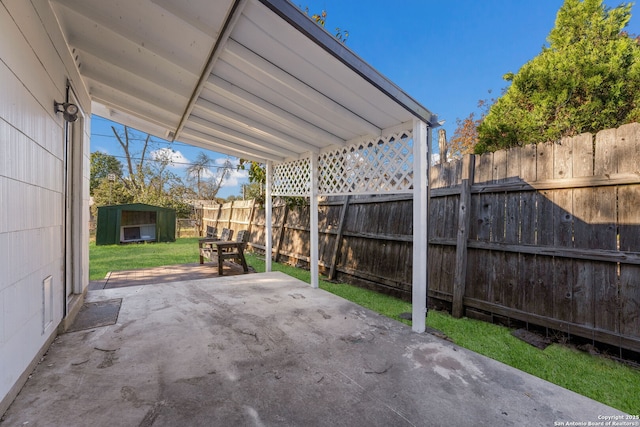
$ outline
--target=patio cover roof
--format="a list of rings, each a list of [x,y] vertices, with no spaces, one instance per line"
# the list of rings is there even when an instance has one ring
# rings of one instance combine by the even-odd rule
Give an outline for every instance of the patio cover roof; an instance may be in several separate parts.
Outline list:
[[[251,160],[281,162],[299,158],[307,153],[318,153],[329,147],[338,147],[362,137],[375,137],[416,118],[436,127],[436,116],[371,67],[287,0],[52,0],[52,6],[82,77],[82,81],[91,97],[93,113],[169,140],[178,140],[200,147]]]
[[[312,287],[318,287],[318,203],[319,173],[323,183],[341,183],[343,189],[333,189],[325,194],[351,192],[358,188],[373,192],[411,191],[413,195],[413,331],[424,332],[427,291],[427,185],[429,129],[438,126],[437,117],[366,63],[287,0],[49,0],[81,78],[74,85],[84,85],[91,99],[93,113],[169,140],[177,140],[207,149],[267,164],[266,223],[271,224],[271,192],[274,164],[283,165],[275,175],[285,176],[286,189],[275,191],[280,195],[299,195],[293,184],[297,183],[310,198],[310,262]],[[272,250],[272,228],[267,226],[265,236],[267,254]],[[271,258],[267,256],[266,269],[271,270]]]

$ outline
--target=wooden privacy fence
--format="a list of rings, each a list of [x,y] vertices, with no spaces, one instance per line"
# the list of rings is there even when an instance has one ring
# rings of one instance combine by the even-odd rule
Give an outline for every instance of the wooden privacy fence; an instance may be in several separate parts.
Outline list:
[[[476,156],[467,156],[463,160],[439,165],[431,169],[429,287],[431,296],[451,303],[454,316],[465,314],[488,318],[498,316],[520,320],[640,352],[640,125],[636,123],[597,133],[595,140],[590,133],[563,139],[559,142],[525,146]]]
[[[396,197],[357,196],[324,198],[319,204],[319,263],[321,272],[331,278],[387,292],[410,300],[412,269],[412,199],[410,194]],[[273,255],[275,260],[303,267],[308,267],[310,248],[309,205],[289,208],[282,200],[277,200],[273,207]],[[242,228],[250,231],[249,246],[260,251],[265,250],[265,213],[263,207],[250,200],[233,202],[203,208],[203,227],[208,225],[231,228],[236,232]]]
[[[595,138],[586,134],[552,143],[524,146],[445,163],[431,167],[428,270],[430,304],[450,308],[455,316],[465,315],[487,320],[514,319],[640,352],[640,124],[631,124],[598,133]],[[319,202],[319,240],[320,270],[329,277],[410,299],[412,272],[412,195],[332,197]],[[275,259],[306,267],[309,261],[309,206],[290,208],[278,200],[273,209],[273,251]],[[260,251],[265,249],[265,217],[263,208],[251,200],[231,202],[203,209],[203,225],[250,230],[250,246]]]

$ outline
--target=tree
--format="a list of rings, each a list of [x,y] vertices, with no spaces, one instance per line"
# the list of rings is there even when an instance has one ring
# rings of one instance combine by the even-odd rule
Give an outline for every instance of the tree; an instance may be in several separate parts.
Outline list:
[[[614,127],[640,119],[640,47],[636,39],[622,31],[630,19],[631,4],[624,4],[612,9],[605,7],[601,0],[566,0],[557,15],[555,26],[548,36],[549,47],[543,47],[541,53],[523,66],[516,74],[508,73],[503,77],[512,84],[492,107],[478,128],[478,142],[475,152],[491,151],[516,145],[556,140],[562,137]]]
[[[260,203],[264,203],[264,189],[262,184],[258,182],[252,182],[243,185],[242,190],[244,200],[245,199],[254,199]]]
[[[464,154],[473,153],[478,140],[478,131],[477,129],[483,118],[477,119],[475,117],[475,113],[472,112],[468,117],[462,120],[458,117],[456,120],[457,127],[454,132],[453,137],[447,142],[449,156],[452,158],[461,158]]]
[[[474,153],[479,140],[478,132],[478,128],[488,113],[492,105],[496,102],[496,98],[479,100],[477,106],[480,111],[480,115],[477,119],[474,112],[470,113],[465,119],[456,118],[456,122],[457,126],[452,137],[447,143],[449,156],[452,158],[460,158],[465,154]]]
[[[111,205],[133,203],[134,200],[130,192],[128,192],[122,179],[119,179],[113,182],[103,178],[94,189],[92,196],[94,203],[92,207],[92,212],[95,216],[96,212],[97,206]]]
[[[202,184],[203,178],[208,172],[211,165],[212,160],[207,154],[203,152],[199,152],[198,156],[192,165],[187,168],[187,180],[194,184],[196,193],[199,199],[202,199]]]
[[[200,195],[202,199],[209,200],[214,200],[216,196],[223,184],[224,180],[228,178],[233,167],[233,165],[228,158],[223,161],[222,166],[217,166],[217,172],[213,173],[209,178],[201,183],[202,191]]]
[[[114,156],[100,152],[95,152],[90,154],[90,194],[93,196],[95,190],[103,180],[108,180],[109,174],[114,174],[117,180],[122,177],[122,163]]]
[[[146,191],[145,174],[147,170],[145,162],[147,153],[151,139],[151,135],[147,134],[142,145],[142,149],[137,158],[134,155],[133,151],[136,145],[134,141],[139,140],[130,128],[124,125],[124,132],[118,132],[114,126],[111,126],[113,132],[125,155],[128,174],[127,178],[123,182],[126,188],[133,194],[142,194]]]
[[[116,180],[112,182],[102,178],[95,187],[92,195],[96,206],[111,204],[136,203],[144,203],[176,209],[178,217],[187,217],[191,212],[191,208],[186,201],[194,198],[195,193],[182,182],[181,178],[172,172],[169,168],[173,163],[173,150],[167,149],[151,151],[153,141],[150,134],[140,134],[125,126],[121,131],[112,126],[112,130],[124,153],[126,168],[126,175],[121,163],[112,156],[108,156],[97,153],[92,153],[92,179],[94,170],[93,160],[95,156],[95,176],[103,176],[107,168],[101,165],[106,164],[115,169],[116,161],[120,169],[115,172]]]

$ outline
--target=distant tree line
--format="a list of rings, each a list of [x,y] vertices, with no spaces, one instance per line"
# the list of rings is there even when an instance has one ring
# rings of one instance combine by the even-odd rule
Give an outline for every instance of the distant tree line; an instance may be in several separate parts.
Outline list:
[[[100,152],[91,153],[90,192],[94,202],[94,210],[99,206],[116,204],[139,203],[174,208],[179,218],[186,218],[191,215],[193,209],[191,204],[192,200],[215,200],[218,192],[233,167],[231,161],[227,159],[222,166],[213,165],[213,160],[205,152],[200,152],[195,162],[186,169],[186,178],[184,179],[171,171],[169,167],[173,164],[173,150],[167,148],[154,150],[154,141],[150,135],[140,133],[125,126],[121,130],[112,125],[112,130],[123,152],[124,165],[116,156]]]

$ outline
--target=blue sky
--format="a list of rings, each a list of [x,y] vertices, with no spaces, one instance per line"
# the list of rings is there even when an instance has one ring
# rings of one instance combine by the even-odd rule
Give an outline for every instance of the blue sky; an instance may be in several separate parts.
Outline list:
[[[476,111],[478,101],[499,96],[506,83],[501,77],[508,72],[517,72],[521,66],[540,52],[554,23],[557,12],[564,0],[540,0],[532,1],[510,0],[451,0],[447,1],[425,0],[369,0],[365,2],[338,0],[293,0],[296,5],[309,8],[310,14],[327,11],[326,28],[331,32],[336,26],[349,31],[347,46],[419,102],[444,120],[448,137],[452,136],[456,126],[456,118],[463,118]],[[93,120],[91,151],[103,151],[119,156],[116,139],[102,136],[112,134],[104,119]],[[239,184],[248,181],[242,174],[235,174],[219,194],[220,198],[240,193]],[[195,159],[201,149],[174,143],[173,148],[181,154],[185,163]],[[640,35],[640,9],[634,5],[628,32]],[[227,156],[208,153],[222,163]],[[617,6],[619,2],[607,0],[605,4],[611,7]]]

